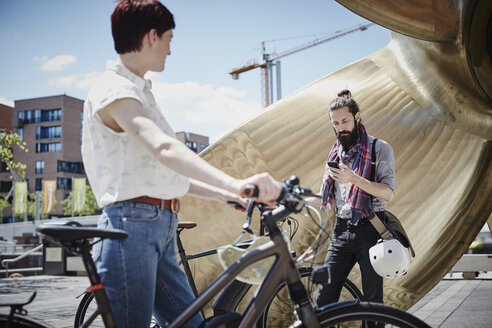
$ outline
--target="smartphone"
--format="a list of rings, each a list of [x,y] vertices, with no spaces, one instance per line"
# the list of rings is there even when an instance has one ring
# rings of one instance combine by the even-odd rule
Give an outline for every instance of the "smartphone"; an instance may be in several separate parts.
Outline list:
[[[329,161],[327,162],[329,167],[340,169],[339,164],[337,162],[333,161]]]

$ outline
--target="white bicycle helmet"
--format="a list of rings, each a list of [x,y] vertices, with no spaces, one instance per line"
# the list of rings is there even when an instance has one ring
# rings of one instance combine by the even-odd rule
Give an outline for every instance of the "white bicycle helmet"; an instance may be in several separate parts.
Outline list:
[[[410,254],[409,249],[403,246],[397,239],[385,240],[380,239],[378,243],[369,249],[369,253],[370,261],[377,274],[384,278],[395,278],[406,274],[410,264]]]

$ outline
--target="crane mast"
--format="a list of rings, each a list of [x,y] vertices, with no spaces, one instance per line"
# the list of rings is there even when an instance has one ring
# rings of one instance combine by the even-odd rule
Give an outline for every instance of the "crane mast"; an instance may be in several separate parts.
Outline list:
[[[275,66],[276,72],[276,80],[277,84],[276,89],[277,100],[281,99],[281,86],[280,59],[287,56],[335,39],[357,31],[364,31],[375,23],[367,23],[365,24],[359,24],[340,31],[337,31],[329,35],[312,40],[306,43],[279,53],[266,53],[265,48],[265,41],[261,43],[262,54],[260,63],[256,63],[250,64],[234,69],[230,73],[233,79],[237,80],[240,74],[257,68],[261,68],[261,80],[262,98],[263,106],[266,107],[273,103],[273,69]]]

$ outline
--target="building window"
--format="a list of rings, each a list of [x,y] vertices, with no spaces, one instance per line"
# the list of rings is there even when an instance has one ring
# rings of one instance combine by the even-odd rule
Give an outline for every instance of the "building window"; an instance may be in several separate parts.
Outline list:
[[[65,172],[72,173],[85,174],[85,172],[84,167],[82,162],[73,162],[58,160],[57,165],[57,172]]]
[[[197,152],[197,144],[195,142],[187,141],[185,143],[187,147],[194,151],[195,152]]]
[[[5,193],[9,192],[12,187],[12,182],[10,181],[1,181],[0,184],[0,192]]]
[[[30,123],[36,123],[54,121],[61,121],[62,111],[60,107],[56,109],[52,109],[48,110],[38,109],[22,111],[18,112],[17,116],[19,120],[25,124]]]
[[[41,121],[41,109],[35,109],[34,112],[34,123],[40,123]]]
[[[48,127],[38,126],[36,128],[36,138],[37,140],[42,139],[53,138],[57,138],[61,137],[62,130],[62,126],[52,126]]]
[[[52,143],[36,143],[36,153],[51,152],[61,152],[62,150],[62,143],[60,142],[56,142]]]
[[[22,141],[23,139],[24,141],[23,134],[23,128],[17,128],[17,133]]]
[[[9,172],[8,166],[6,162],[4,160],[0,159],[0,172]]]
[[[44,172],[44,161],[36,161],[35,164],[35,174],[43,174]]]
[[[57,180],[57,189],[60,190],[71,190],[72,188],[71,178],[64,178],[58,177]]]
[[[35,191],[39,191],[42,190],[43,182],[43,178],[36,178],[35,181]]]
[[[204,150],[206,147],[207,149],[207,145],[200,145],[200,152]]]
[[[32,116],[33,118],[33,115],[32,111],[26,111],[25,115],[25,119],[26,123],[32,123],[33,121]]]
[[[42,110],[41,113],[41,120],[42,122],[53,121],[60,121],[62,115],[61,108],[57,109],[47,110]]]

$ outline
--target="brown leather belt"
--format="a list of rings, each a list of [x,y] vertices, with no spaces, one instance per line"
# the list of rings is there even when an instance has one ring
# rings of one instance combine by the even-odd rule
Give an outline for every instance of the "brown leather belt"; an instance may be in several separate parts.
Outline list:
[[[138,201],[150,203],[155,205],[161,208],[169,209],[172,213],[176,213],[179,212],[180,207],[180,203],[178,199],[162,199],[154,198],[147,196],[142,196],[134,198],[129,200],[136,201]]]

